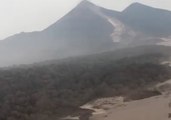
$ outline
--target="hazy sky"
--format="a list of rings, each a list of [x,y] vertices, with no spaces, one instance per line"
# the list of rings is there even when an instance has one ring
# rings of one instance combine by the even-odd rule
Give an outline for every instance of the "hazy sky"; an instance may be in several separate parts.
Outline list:
[[[8,36],[24,31],[24,32],[41,30],[45,28],[51,24],[55,22],[61,17],[64,15],[74,7],[81,1],[79,0],[0,0],[0,39],[2,39]],[[139,2],[155,7],[163,8],[166,9],[171,10],[171,0],[89,0],[101,6],[116,10],[122,10],[126,7],[133,2]]]

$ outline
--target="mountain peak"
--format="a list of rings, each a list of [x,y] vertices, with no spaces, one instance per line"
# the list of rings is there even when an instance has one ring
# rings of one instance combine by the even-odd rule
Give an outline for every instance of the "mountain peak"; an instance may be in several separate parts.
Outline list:
[[[134,6],[146,6],[144,4],[137,2],[135,2],[130,5]]]
[[[124,11],[129,11],[132,10],[130,11],[134,10],[147,9],[152,8],[148,6],[137,2],[136,2],[134,3],[133,3],[127,7]]]
[[[80,8],[85,7],[90,7],[95,6],[93,3],[87,0],[83,0],[76,6],[78,7],[82,7]]]
[[[81,2],[79,3],[86,4],[91,2],[87,0],[86,0],[81,0]]]

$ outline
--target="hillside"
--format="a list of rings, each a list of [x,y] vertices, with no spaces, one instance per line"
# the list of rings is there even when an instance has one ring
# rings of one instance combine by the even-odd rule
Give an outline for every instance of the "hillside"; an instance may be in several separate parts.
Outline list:
[[[55,120],[61,117],[64,117],[68,115],[80,116],[84,115],[89,116],[91,115],[92,111],[80,108],[80,106],[92,100],[103,97],[123,96],[125,101],[132,100],[136,100],[152,96],[162,94],[158,91],[149,88],[160,82],[163,82],[171,78],[171,68],[166,64],[160,64],[164,61],[168,61],[170,56],[166,51],[170,51],[170,47],[156,46],[150,47],[143,46],[140,48],[134,48],[126,49],[125,51],[137,51],[136,53],[132,53],[130,56],[126,56],[114,57],[118,54],[124,52],[124,50],[105,53],[95,55],[85,56],[74,58],[65,59],[58,61],[54,61],[50,62],[41,64],[37,64],[26,66],[20,66],[11,68],[1,68],[0,73],[0,119],[3,120]],[[145,53],[144,49],[148,50]],[[155,49],[160,50],[155,52]],[[151,52],[148,51],[149,48]]]

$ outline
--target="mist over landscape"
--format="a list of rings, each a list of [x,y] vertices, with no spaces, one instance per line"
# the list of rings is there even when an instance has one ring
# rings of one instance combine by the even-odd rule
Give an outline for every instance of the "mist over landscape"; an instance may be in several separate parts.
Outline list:
[[[79,1],[74,1],[69,4],[60,2],[63,7],[63,11],[67,5],[69,10],[63,15],[57,15],[58,19],[54,23],[43,29],[30,32],[23,32],[8,36],[4,39],[0,41],[0,120],[167,120],[171,119],[171,56],[171,12],[168,6],[163,7],[153,6],[161,3],[156,1],[152,6],[146,2],[140,1],[142,3],[130,1],[131,4],[122,10],[117,10],[122,3],[116,2],[116,8],[111,9],[102,5],[103,2],[98,4],[94,1],[83,0]],[[113,3],[109,1],[105,4]],[[50,1],[46,9],[50,6]],[[126,1],[123,6],[127,5]],[[34,24],[31,28],[35,28]],[[43,18],[40,22],[44,21]],[[17,27],[17,24],[13,24]]]

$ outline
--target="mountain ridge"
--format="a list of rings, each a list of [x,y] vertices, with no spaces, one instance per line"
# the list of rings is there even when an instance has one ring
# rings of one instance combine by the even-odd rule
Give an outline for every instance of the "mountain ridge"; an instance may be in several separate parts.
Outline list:
[[[137,14],[135,15],[133,11],[131,6],[142,6],[146,6],[138,3],[135,3],[126,8],[127,12],[120,12],[106,9],[98,6],[88,1],[82,1],[72,10],[59,20],[45,29],[41,31],[17,34],[9,37],[4,40],[0,41],[0,54],[2,55],[0,58],[3,61],[0,66],[4,64],[10,65],[22,63],[20,64],[30,63],[52,59],[64,58],[67,57],[87,54],[91,54],[103,52],[120,48],[148,44],[155,44],[160,41],[162,36],[166,37],[171,34],[171,27],[168,26],[171,20],[171,14],[169,11],[169,17],[162,12],[158,12],[161,9],[157,9],[157,12],[152,7],[147,7],[151,10],[155,12],[156,18],[160,18],[160,16],[164,16],[163,20],[167,21],[162,23],[161,24],[160,20],[155,20],[149,15],[153,14],[143,9],[143,13],[148,13],[148,15],[140,16],[139,11],[138,13],[136,9]],[[143,18],[142,20],[138,18]]]

